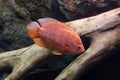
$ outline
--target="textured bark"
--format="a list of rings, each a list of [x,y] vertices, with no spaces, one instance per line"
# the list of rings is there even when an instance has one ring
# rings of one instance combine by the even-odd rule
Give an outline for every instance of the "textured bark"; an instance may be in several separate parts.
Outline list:
[[[105,30],[107,31],[104,32],[100,32],[99,34],[92,35],[90,36],[94,36],[93,42],[88,50],[80,56],[80,61],[81,59],[82,64],[79,65],[80,68],[81,68],[80,66],[83,66],[84,62],[87,63],[86,61],[87,59],[87,61],[95,56],[97,51],[109,49],[108,46],[112,46],[117,43],[115,42],[120,40],[119,37],[114,40],[113,39],[111,36],[120,36],[118,35],[120,31],[119,26],[117,29],[113,29],[110,33],[109,31],[106,30],[108,29],[112,28],[110,27],[114,27],[119,24],[120,24],[120,8],[118,8],[104,13],[97,16],[87,18],[79,20],[77,20],[65,23],[67,25],[77,32],[79,34],[83,36],[85,36],[87,34],[97,31],[101,31]],[[48,53],[51,53],[51,50],[40,47],[39,47],[36,45],[31,45],[31,46],[24,48],[7,52],[0,54],[0,68],[7,66],[9,66],[13,67],[13,69],[12,73],[8,75],[5,79],[6,80],[16,80],[28,70],[33,67],[37,62],[42,60],[49,55],[51,55]],[[55,78],[58,80],[62,80],[64,78],[68,79],[67,78],[70,76],[65,75],[65,76],[60,75],[63,76],[59,78]],[[101,46],[97,47],[97,42],[99,45],[99,40],[101,40],[100,43],[102,43]],[[74,78],[75,75],[74,75],[72,76],[71,77],[71,79]],[[113,35],[109,35],[112,31],[113,33]],[[79,61],[79,56],[76,61],[74,62]],[[94,48],[96,52],[91,51],[93,50]],[[93,54],[89,54],[88,56],[88,53],[90,53],[93,52]],[[109,42],[111,38],[112,42]],[[73,69],[73,71],[75,70],[77,69]],[[78,67],[76,68],[80,69]],[[71,74],[71,72],[69,73]],[[105,45],[107,46],[104,46]],[[26,62],[27,61],[29,62]]]

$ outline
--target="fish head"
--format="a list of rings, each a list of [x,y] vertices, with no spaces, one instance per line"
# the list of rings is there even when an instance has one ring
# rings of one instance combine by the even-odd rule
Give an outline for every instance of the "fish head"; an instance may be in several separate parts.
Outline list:
[[[70,36],[69,34],[69,39],[65,39],[67,40],[65,44],[65,47],[66,51],[71,52],[69,53],[76,54],[81,53],[85,51],[85,49],[81,39],[78,35],[79,34],[75,34]]]

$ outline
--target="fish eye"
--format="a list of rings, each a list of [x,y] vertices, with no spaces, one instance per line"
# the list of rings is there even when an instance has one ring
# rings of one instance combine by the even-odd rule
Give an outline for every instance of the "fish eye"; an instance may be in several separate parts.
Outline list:
[[[70,47],[67,43],[65,46],[66,50],[67,49]]]
[[[80,50],[81,48],[82,47],[78,46],[77,49]]]
[[[79,49],[80,49],[80,47],[76,47]]]

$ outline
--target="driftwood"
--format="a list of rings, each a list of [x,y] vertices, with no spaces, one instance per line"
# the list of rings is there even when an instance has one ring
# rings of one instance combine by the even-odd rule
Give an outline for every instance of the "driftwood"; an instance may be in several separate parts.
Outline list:
[[[78,73],[79,73],[90,63],[94,61],[95,58],[99,56],[99,58],[101,54],[113,48],[114,48],[115,45],[120,42],[120,35],[119,37],[120,33],[120,25],[118,26],[116,26],[118,27],[112,30],[107,31],[102,33],[98,33],[92,34],[89,36],[93,38],[91,39],[93,39],[90,47],[81,55],[76,59],[68,66],[61,72],[55,80],[76,80]]]
[[[67,80],[74,79],[74,78],[78,73],[78,69],[80,73],[80,71],[85,65],[89,63],[89,60],[93,59],[96,56],[111,48],[113,46],[119,41],[120,41],[120,35],[119,37],[120,31],[120,27],[119,25],[116,29],[106,30],[109,29],[112,27],[114,27],[119,24],[120,24],[120,8],[118,8],[113,10],[112,10],[96,16],[83,19],[79,20],[77,20],[65,23],[67,25],[77,32],[79,34],[83,36],[86,36],[86,34],[91,34],[90,37],[94,37],[93,38],[92,42],[90,46],[86,52],[81,55],[62,72],[56,79],[56,80],[60,80],[64,79]],[[6,80],[16,80],[28,70],[35,66],[35,65],[38,61],[42,60],[49,55],[51,55],[48,53],[51,53],[51,50],[45,48],[39,47],[36,45],[34,44],[28,47],[16,50],[5,52],[0,54],[0,69],[2,69],[2,67],[8,66],[13,67],[13,69],[12,73],[8,75],[5,79]],[[96,45],[99,44],[99,46]],[[106,31],[103,31],[104,30]],[[74,74],[71,74],[72,73]]]

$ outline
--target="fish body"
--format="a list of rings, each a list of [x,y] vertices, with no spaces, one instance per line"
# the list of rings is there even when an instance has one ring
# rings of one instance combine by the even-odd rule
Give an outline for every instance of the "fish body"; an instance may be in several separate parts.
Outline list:
[[[58,54],[68,53],[75,54],[83,52],[85,50],[82,42],[78,34],[73,30],[67,26],[63,23],[54,19],[50,18],[42,18],[44,19],[39,19],[38,22],[32,21],[34,22],[30,22],[27,26],[27,29],[28,35],[32,38],[35,43],[42,47],[48,48],[54,50],[56,52],[58,52],[54,54],[58,55],[56,54],[60,55]]]

